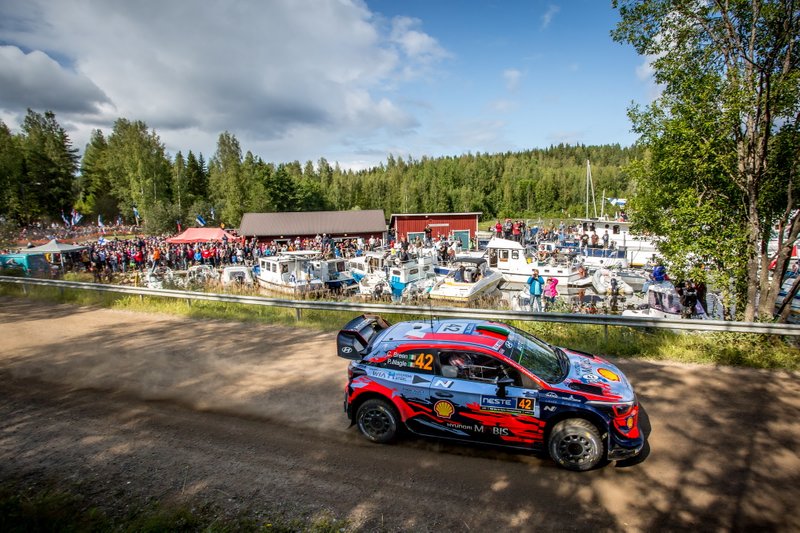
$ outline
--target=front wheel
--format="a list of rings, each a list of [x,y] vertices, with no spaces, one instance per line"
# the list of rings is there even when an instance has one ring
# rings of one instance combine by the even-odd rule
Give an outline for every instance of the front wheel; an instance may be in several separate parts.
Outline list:
[[[567,419],[556,424],[551,433],[548,442],[548,446],[551,457],[560,466],[570,470],[583,471],[593,468],[601,461],[603,454],[603,445],[597,428],[587,420],[581,419]]]
[[[396,411],[393,406],[384,400],[380,399],[371,399],[364,402],[357,410],[356,419],[358,427],[362,434],[371,441],[378,443],[387,443],[392,441],[397,437],[399,430],[399,418]]]

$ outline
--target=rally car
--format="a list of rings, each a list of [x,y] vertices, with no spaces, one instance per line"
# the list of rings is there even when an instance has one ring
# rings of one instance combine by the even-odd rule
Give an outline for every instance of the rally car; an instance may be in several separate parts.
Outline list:
[[[362,315],[348,322],[337,336],[337,355],[350,360],[344,405],[348,417],[368,440],[379,443],[393,442],[403,428],[417,435],[483,443],[546,452],[559,466],[578,471],[591,469],[604,461],[628,458],[638,454],[645,442],[638,426],[639,408],[635,394],[628,380],[618,368],[598,356],[553,346],[525,332],[501,323],[470,319],[450,319],[402,322],[392,326],[378,315]]]

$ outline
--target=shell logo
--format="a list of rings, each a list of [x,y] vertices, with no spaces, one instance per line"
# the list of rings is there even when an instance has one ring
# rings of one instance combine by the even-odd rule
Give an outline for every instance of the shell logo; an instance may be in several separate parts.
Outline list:
[[[436,414],[441,418],[445,418],[449,419],[454,413],[455,409],[452,403],[448,401],[444,400],[440,400],[434,404],[433,408]]]
[[[611,381],[616,381],[614,382],[620,381],[620,379],[618,375],[609,369],[601,368],[597,370],[598,375],[599,374],[603,377]]]

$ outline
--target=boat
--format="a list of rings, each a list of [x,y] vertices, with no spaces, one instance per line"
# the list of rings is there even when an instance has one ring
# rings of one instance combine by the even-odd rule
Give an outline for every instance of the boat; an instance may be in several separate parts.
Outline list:
[[[320,278],[312,276],[313,269],[310,265],[310,257],[306,254],[301,254],[286,252],[277,255],[259,257],[259,267],[256,278],[260,286],[271,291],[294,295],[301,295],[316,294],[325,290],[325,285]]]
[[[457,257],[453,264],[453,268],[449,274],[438,278],[436,282],[430,289],[428,294],[431,299],[467,303],[472,302],[482,297],[493,295],[497,292],[500,285],[505,279],[499,271],[489,268],[488,263],[485,258]]]
[[[623,311],[622,316],[640,316],[654,318],[678,319],[690,316],[694,318],[705,319],[724,320],[724,310],[720,299],[715,293],[707,292],[705,309],[698,300],[693,310],[685,309],[681,302],[681,297],[673,283],[666,279],[658,281],[645,283],[645,291],[648,303],[642,308]]]
[[[412,256],[407,254],[403,255],[399,254],[368,256],[364,260],[356,261],[360,258],[353,258],[349,263],[352,270],[354,263],[356,269],[353,273],[354,278],[359,275],[359,294],[363,296],[374,296],[378,291],[381,295],[386,292],[386,287],[394,299],[400,299],[406,287],[424,280],[435,277],[435,270],[436,258],[431,255]],[[388,287],[383,286],[384,281]]]
[[[187,287],[192,286],[203,286],[209,283],[215,282],[220,279],[220,275],[213,266],[205,264],[191,266],[186,272],[184,280],[184,283]]]
[[[393,297],[397,298],[401,297],[405,288],[410,284],[418,282],[426,279],[435,277],[435,258],[429,255],[414,257],[410,257],[404,261],[399,255],[395,255],[393,259],[389,264],[387,277]]]
[[[221,280],[223,287],[237,286],[244,287],[254,286],[255,280],[251,268],[241,265],[224,267],[221,274]]]
[[[385,276],[388,271],[388,259],[391,257],[389,252],[366,252],[365,254],[347,259],[347,268],[354,280],[358,283],[365,276],[369,274],[382,272]]]
[[[391,290],[388,281],[383,273],[375,272],[362,276],[358,283],[357,283],[358,295],[365,298],[380,299],[391,294]]]
[[[683,307],[680,301],[680,297],[671,281],[665,280],[663,281],[649,283],[646,289],[647,302],[646,306],[640,309],[624,310],[621,316],[641,316],[653,318],[659,318],[678,319],[682,318],[683,311]]]
[[[622,295],[629,296],[633,294],[635,290],[621,278],[617,272],[607,268],[597,268],[592,275],[592,284],[595,290],[598,295]]]
[[[644,286],[647,282],[649,278],[643,270],[627,268],[622,268],[614,270],[624,282],[628,284],[632,288],[634,292],[643,292]]]
[[[327,259],[320,257],[310,260],[311,267],[313,270],[312,275],[321,279],[328,289],[339,291],[355,287],[356,281],[351,273],[348,269],[348,263],[346,259],[342,258],[331,258]]]
[[[170,268],[163,265],[154,264],[144,277],[144,284],[146,288],[160,289],[179,285],[174,279],[173,272]]]
[[[504,279],[503,287],[520,288],[525,284],[535,268],[545,278],[556,277],[562,287],[571,286],[581,278],[578,265],[574,264],[567,255],[562,254],[550,255],[536,254],[532,253],[519,242],[500,238],[493,238],[488,242],[486,251],[483,257],[488,261],[488,267],[500,272]]]

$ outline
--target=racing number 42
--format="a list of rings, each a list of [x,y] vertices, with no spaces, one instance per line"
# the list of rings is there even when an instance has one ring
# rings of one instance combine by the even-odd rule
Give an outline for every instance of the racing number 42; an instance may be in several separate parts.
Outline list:
[[[413,366],[422,370],[433,371],[432,363],[433,365],[433,355],[429,353],[423,353],[416,356]]]

